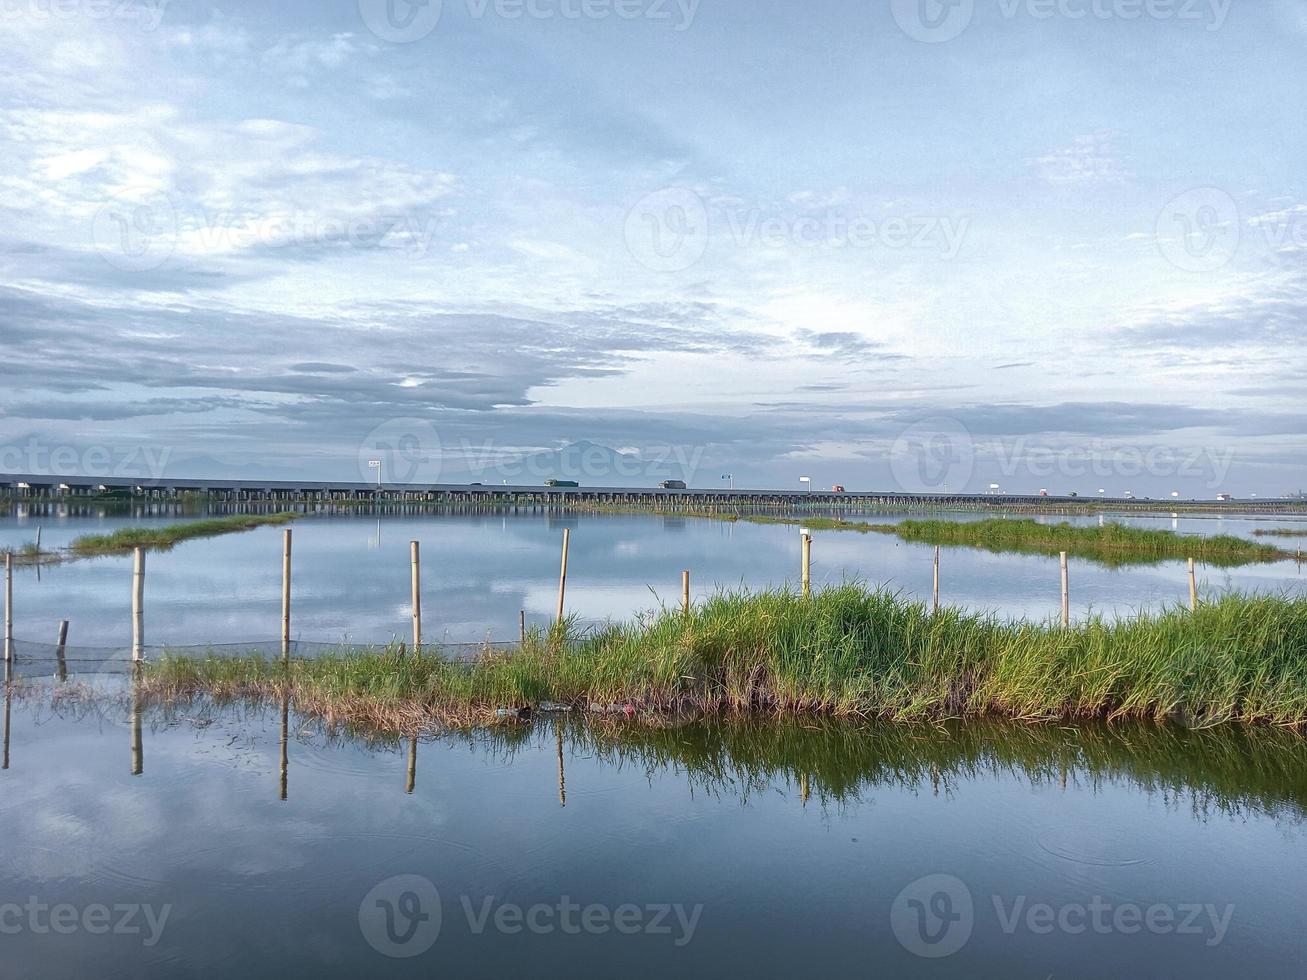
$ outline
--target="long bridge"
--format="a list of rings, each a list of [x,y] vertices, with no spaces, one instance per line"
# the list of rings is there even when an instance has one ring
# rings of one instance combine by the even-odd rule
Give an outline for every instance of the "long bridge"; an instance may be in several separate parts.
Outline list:
[[[85,477],[43,474],[0,473],[0,499],[63,499],[116,497],[151,500],[170,499],[192,494],[229,502],[264,501],[330,502],[339,501],[467,503],[525,502],[548,504],[597,504],[789,506],[809,504],[866,506],[999,508],[1045,506],[1052,510],[1091,504],[1153,509],[1173,507],[1236,510],[1279,510],[1307,508],[1307,500],[1297,498],[1193,499],[982,493],[922,493],[870,490],[829,491],[785,489],[683,489],[480,484],[393,484],[358,481],[295,481],[113,477]]]

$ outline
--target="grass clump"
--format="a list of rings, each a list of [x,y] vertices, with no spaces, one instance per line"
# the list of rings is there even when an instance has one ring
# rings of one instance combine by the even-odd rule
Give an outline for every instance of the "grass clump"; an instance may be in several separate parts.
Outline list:
[[[472,662],[402,655],[396,650],[283,662],[278,658],[166,658],[147,667],[146,686],[158,697],[207,694],[234,698],[290,695],[301,710],[342,721],[360,721],[386,728],[419,717],[469,723],[495,716],[496,708],[528,708],[548,702],[645,714],[666,713],[821,715],[909,720],[1000,716],[1024,721],[1085,718],[1181,718],[1195,727],[1237,721],[1307,726],[1307,598],[1229,595],[1192,613],[1178,610],[1112,622],[1096,618],[1073,628],[1002,620],[950,609],[938,612],[889,592],[848,584],[803,597],[787,591],[722,593],[686,613],[667,610],[641,622],[615,625],[576,639],[533,633],[518,651],[489,652]]]
[[[1261,544],[1232,536],[1185,536],[1169,530],[1136,528],[1113,522],[1092,526],[1079,526],[1064,522],[1050,524],[1029,520],[988,519],[979,521],[909,520],[894,524],[866,525],[867,529],[894,535],[905,541],[930,545],[972,547],[990,551],[1054,555],[1061,552],[1113,566],[1192,558],[1212,565],[1229,566],[1282,560],[1293,555],[1271,545]]]
[[[1286,538],[1307,537],[1307,528],[1300,529],[1288,528],[1276,528],[1274,529],[1256,529],[1252,532],[1254,536],[1261,537],[1281,537]]]
[[[210,537],[250,530],[261,526],[285,524],[301,516],[288,511],[269,515],[239,515],[172,524],[160,527],[136,527],[126,528],[107,534],[81,536],[71,543],[68,550],[73,556],[80,557],[124,553],[140,547],[150,550],[167,550],[184,541],[196,538]]]

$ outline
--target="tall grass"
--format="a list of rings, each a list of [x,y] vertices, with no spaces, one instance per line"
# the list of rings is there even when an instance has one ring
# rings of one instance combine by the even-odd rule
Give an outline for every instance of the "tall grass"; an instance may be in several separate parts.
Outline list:
[[[1052,555],[1066,550],[1070,555],[1110,565],[1116,565],[1193,558],[1211,565],[1228,566],[1281,560],[1293,555],[1273,546],[1231,536],[1184,536],[1169,530],[1136,528],[1113,522],[1101,525],[1081,526],[1064,523],[1049,524],[1028,520],[989,519],[977,521],[909,520],[894,524],[867,525],[868,529],[898,536],[902,540],[930,545],[973,547],[994,552],[1010,552]]]
[[[290,691],[302,710],[388,726],[421,716],[468,722],[482,720],[501,707],[520,708],[554,701],[580,708],[627,706],[634,712],[778,713],[918,719],[1000,716],[1023,720],[1100,717],[1179,718],[1198,726],[1238,721],[1307,726],[1307,598],[1229,595],[1192,613],[1179,609],[1117,621],[1096,618],[1070,629],[949,610],[937,612],[888,592],[848,583],[804,598],[786,591],[721,593],[686,613],[668,610],[640,623],[611,625],[595,634],[569,640],[534,632],[518,652],[490,652],[471,663],[387,651],[292,661],[286,669],[278,659],[166,658],[148,668],[147,685],[158,696],[210,693],[225,697],[263,697]]]
[[[262,526],[285,524],[302,516],[289,512],[268,515],[239,515],[173,524],[160,527],[136,527],[126,528],[107,534],[81,536],[70,543],[69,550],[73,555],[81,557],[128,552],[138,547],[154,550],[166,550],[185,540],[208,537],[249,530]]]

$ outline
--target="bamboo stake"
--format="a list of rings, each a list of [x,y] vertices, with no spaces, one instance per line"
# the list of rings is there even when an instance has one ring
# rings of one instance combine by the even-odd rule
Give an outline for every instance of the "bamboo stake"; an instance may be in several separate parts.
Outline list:
[[[3,751],[2,768],[5,770],[9,769],[10,757],[10,722],[12,691],[12,663],[6,662],[4,668],[4,700],[3,733]]]
[[[283,533],[282,584],[282,623],[281,630],[282,652],[283,658],[288,661],[290,654],[291,616],[292,531],[288,527]]]
[[[1194,558],[1188,559],[1188,574],[1190,601],[1190,607],[1191,611],[1196,611],[1198,607],[1198,592],[1196,576],[1196,564]]]
[[[690,570],[683,570],[682,575],[682,604],[683,612],[688,614],[690,610]]]
[[[136,547],[134,553],[132,604],[133,630],[133,662],[141,662],[144,658],[144,608],[145,550],[141,547]]]
[[[934,552],[933,575],[932,612],[938,613],[940,606],[940,574],[941,548],[937,545]]]
[[[422,640],[421,615],[420,566],[420,543],[414,539],[411,543],[411,590],[412,612],[413,647],[415,655],[419,655]]]
[[[804,597],[809,597],[811,589],[811,547],[812,539],[810,534],[804,533],[802,537],[802,593]]]
[[[525,610],[520,610],[519,617],[520,643],[525,644],[526,640],[526,625]]]
[[[1064,628],[1069,628],[1070,624],[1069,564],[1067,552],[1060,552],[1060,563],[1062,598],[1062,624]]]
[[[13,657],[13,556],[12,552],[6,551],[4,558],[5,579],[4,586],[4,659],[6,663],[11,662]]]
[[[557,622],[562,622],[564,615],[566,579],[567,579],[568,557],[570,538],[570,529],[565,528],[563,532],[563,538],[557,612]]]

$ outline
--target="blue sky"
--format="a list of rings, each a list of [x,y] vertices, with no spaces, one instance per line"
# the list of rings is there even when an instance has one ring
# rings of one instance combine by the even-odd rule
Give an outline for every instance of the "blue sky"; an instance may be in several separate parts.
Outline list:
[[[495,462],[591,440],[649,464],[616,474],[597,461],[580,476],[589,484],[645,482],[676,458],[695,484],[794,486],[800,475],[858,487],[1040,490],[1152,494],[1279,493],[1307,484],[1303,334],[1307,297],[1307,119],[1296,82],[1307,68],[1307,12],[1289,0],[901,0],[795,3],[731,0],[337,0],[272,4],[126,0],[10,0],[0,5],[0,305],[0,469],[131,473],[146,464],[165,475],[356,477],[368,458],[403,443],[412,478],[499,480]]]

